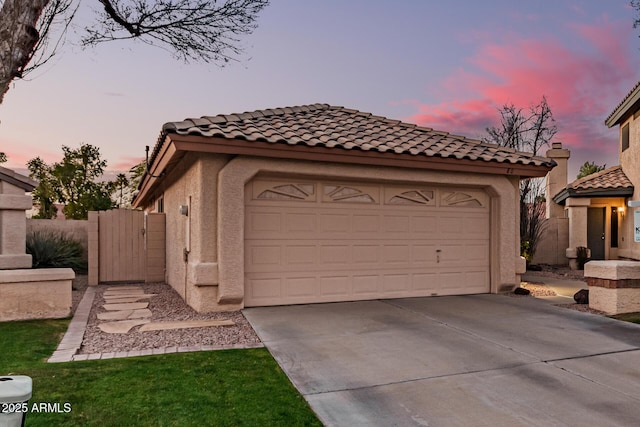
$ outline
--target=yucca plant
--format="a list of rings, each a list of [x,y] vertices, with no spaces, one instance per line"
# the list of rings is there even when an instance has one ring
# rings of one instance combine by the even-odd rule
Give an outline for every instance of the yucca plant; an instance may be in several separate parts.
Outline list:
[[[45,230],[31,232],[27,235],[26,242],[26,252],[32,255],[32,268],[72,268],[77,272],[82,272],[87,270],[86,263],[82,258],[82,245],[61,232]]]

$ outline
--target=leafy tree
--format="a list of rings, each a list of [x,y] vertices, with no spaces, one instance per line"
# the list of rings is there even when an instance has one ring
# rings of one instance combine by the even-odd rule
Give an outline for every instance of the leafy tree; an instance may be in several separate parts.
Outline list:
[[[95,14],[95,23],[86,27],[80,43],[84,46],[94,46],[99,43],[117,40],[136,39],[148,44],[166,49],[179,59],[186,61],[192,60],[224,64],[243,52],[239,44],[239,36],[251,34],[256,27],[255,21],[259,12],[268,5],[268,0],[97,0],[103,8]],[[3,0],[0,10],[0,104],[12,80],[23,76],[52,58],[63,40],[82,0]]]
[[[130,168],[129,173],[129,182],[128,191],[129,197],[128,202],[130,206],[137,191],[142,177],[146,170],[146,161],[144,160]]]
[[[130,208],[135,194],[136,194],[138,185],[146,167],[146,162],[143,161],[131,167],[128,172],[118,174],[115,181],[110,182],[110,189],[112,197],[116,206],[122,208]]]
[[[7,162],[7,158],[5,153],[4,152],[0,152],[0,163],[4,163]]]
[[[129,184],[129,180],[126,174],[122,173],[119,173],[116,178],[116,180],[112,182],[112,192],[115,196],[115,202],[116,206],[121,207],[127,207],[127,202],[126,197]]]
[[[88,144],[83,144],[78,149],[73,149],[66,146],[61,147],[64,155],[62,161],[49,166],[39,158],[31,159],[28,164],[31,177],[38,180],[39,184],[33,193],[34,197],[41,207],[38,217],[50,218],[55,217],[55,212],[48,208],[56,202],[64,204],[63,211],[67,219],[87,219],[89,210],[102,210],[111,209],[114,205],[110,196],[114,184],[110,182],[97,182],[96,180],[102,176],[107,162],[101,159],[98,148]]]
[[[499,110],[501,118],[500,127],[486,127],[487,136],[483,141],[514,149],[520,151],[530,152],[538,156],[543,147],[549,146],[550,142],[557,132],[557,127],[551,110],[544,95],[538,105],[531,105],[527,111],[512,104],[506,104]],[[530,263],[534,255],[539,241],[544,230],[545,219],[544,196],[544,187],[542,179],[526,179],[520,181],[520,225],[521,255]]]
[[[601,171],[605,169],[606,168],[606,164],[601,166],[602,165],[596,165],[595,162],[585,162],[580,168],[577,177],[577,179],[579,179],[587,176]]]
[[[57,217],[57,210],[55,203],[57,197],[54,189],[55,183],[52,174],[52,168],[45,163],[39,156],[27,162],[30,177],[38,181],[38,185],[31,194],[35,204],[39,206],[39,212],[32,218],[41,219],[51,219]]]

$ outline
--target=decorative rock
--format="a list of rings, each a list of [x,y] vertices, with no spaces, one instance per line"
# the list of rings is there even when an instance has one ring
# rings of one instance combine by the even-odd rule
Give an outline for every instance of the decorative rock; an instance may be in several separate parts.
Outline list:
[[[150,295],[144,295],[127,297],[119,298],[113,298],[105,299],[106,302],[110,304],[127,303],[131,303],[138,302],[139,300],[148,298],[155,295],[151,294],[148,294]]]
[[[519,287],[514,290],[514,294],[519,295],[528,295],[530,294],[530,290],[523,288]]]
[[[115,311],[100,313],[96,316],[100,320],[118,320],[133,319],[148,318],[152,317],[152,312],[148,309],[140,309],[136,310],[131,310]]]
[[[131,290],[139,290],[143,289],[139,286],[113,286],[106,288],[106,291],[112,291]]]
[[[155,322],[146,324],[141,327],[140,332],[148,331],[163,330],[204,327],[223,326],[234,326],[235,322],[226,319],[224,320],[217,320],[214,319],[210,320],[177,321],[173,322]]]
[[[589,304],[589,290],[587,289],[581,289],[581,290],[575,293],[573,297],[577,304]]]
[[[111,304],[104,304],[103,309],[111,311],[131,310],[142,309],[147,308],[149,303],[147,302],[143,302],[141,303],[133,303]]]
[[[133,297],[143,295],[145,295],[144,291],[140,291],[114,292],[106,292],[103,294],[103,298],[107,299],[112,298],[116,298]]]
[[[138,319],[134,320],[127,320],[111,322],[103,323],[97,326],[105,333],[117,334],[121,334],[128,333],[130,329],[136,326],[145,324],[151,321],[147,319]]]
[[[158,295],[156,294],[134,293],[129,293],[125,294],[115,294],[117,295],[109,294],[103,294],[103,298],[106,300],[110,301],[114,299],[129,298],[148,298]]]

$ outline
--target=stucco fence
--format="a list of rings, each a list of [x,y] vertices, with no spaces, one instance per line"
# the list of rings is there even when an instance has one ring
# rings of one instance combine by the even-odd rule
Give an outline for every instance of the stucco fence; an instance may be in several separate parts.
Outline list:
[[[35,231],[44,231],[61,232],[69,238],[79,242],[82,246],[82,259],[86,261],[88,258],[88,220],[73,220],[35,219],[27,219],[26,227],[27,235]]]
[[[22,269],[0,270],[0,321],[6,321],[36,319],[63,318],[70,315],[72,303],[72,281],[75,275],[71,268],[54,268],[38,269],[24,268]],[[88,221],[80,220],[26,219],[26,235],[38,231],[62,233],[67,237],[79,242],[82,246],[82,256],[84,260],[88,260]]]

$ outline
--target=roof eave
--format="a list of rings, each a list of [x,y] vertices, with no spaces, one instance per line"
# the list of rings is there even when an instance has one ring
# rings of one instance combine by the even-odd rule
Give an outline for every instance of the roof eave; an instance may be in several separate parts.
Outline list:
[[[605,121],[605,124],[610,128],[616,125],[621,123],[629,111],[634,105],[640,101],[640,86],[637,86],[634,91],[625,98],[622,102],[609,116]]]
[[[603,197],[628,197],[633,195],[634,191],[634,187],[625,187],[623,188],[600,189],[578,190],[570,188],[565,188],[553,197],[553,201],[558,204],[564,204],[568,198],[580,198]]]
[[[516,163],[439,157],[428,157],[423,155],[379,153],[374,151],[352,150],[333,148],[252,141],[191,135],[167,134],[153,157],[149,170],[142,178],[138,194],[133,202],[133,207],[140,207],[147,203],[152,191],[161,180],[160,175],[168,173],[168,167],[176,163],[178,157],[182,157],[187,152],[195,152],[219,154],[244,155],[272,158],[280,158],[381,166],[438,170],[459,171],[517,176],[521,178],[544,177],[556,164],[552,161],[547,165],[527,165]]]

